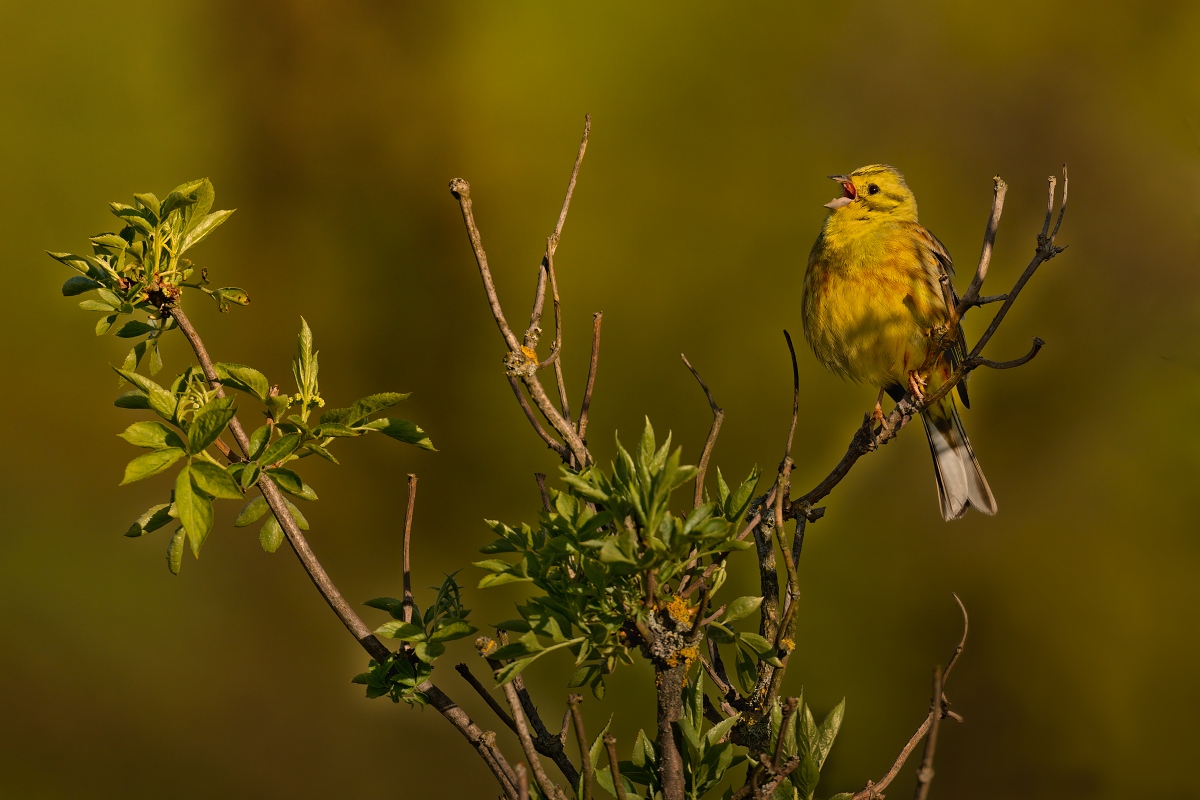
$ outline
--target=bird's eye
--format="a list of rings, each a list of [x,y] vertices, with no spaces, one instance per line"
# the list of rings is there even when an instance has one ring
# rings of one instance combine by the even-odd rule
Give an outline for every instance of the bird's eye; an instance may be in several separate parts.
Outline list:
[[[878,194],[880,190],[878,186],[874,184],[869,184],[868,189],[868,194],[873,195]]]

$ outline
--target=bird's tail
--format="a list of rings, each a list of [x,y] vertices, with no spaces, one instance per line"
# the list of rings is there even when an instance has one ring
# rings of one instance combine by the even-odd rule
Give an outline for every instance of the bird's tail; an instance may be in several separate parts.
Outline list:
[[[945,520],[958,519],[964,515],[969,506],[989,515],[996,514],[997,505],[989,486],[976,459],[958,414],[953,398],[948,396],[921,413],[934,461],[941,513]]]

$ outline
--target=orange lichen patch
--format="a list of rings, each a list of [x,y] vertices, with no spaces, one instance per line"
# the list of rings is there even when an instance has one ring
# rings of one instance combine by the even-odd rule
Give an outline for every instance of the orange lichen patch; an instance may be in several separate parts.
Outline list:
[[[530,362],[537,365],[539,363],[536,351],[525,345],[521,346],[521,351]]]
[[[668,615],[677,625],[684,626],[690,626],[697,610],[697,608],[690,606],[685,599],[679,596],[673,596],[669,601],[659,606],[660,610],[665,611]]]
[[[790,652],[795,649],[795,644],[793,640],[789,638],[785,638],[780,641],[780,646],[783,651]]]

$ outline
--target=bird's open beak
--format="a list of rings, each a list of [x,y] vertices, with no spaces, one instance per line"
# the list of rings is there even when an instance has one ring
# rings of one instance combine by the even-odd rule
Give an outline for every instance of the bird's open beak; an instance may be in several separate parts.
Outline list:
[[[852,202],[857,199],[857,193],[853,183],[850,178],[844,175],[829,176],[831,180],[835,180],[842,184],[844,194],[843,195],[823,205],[833,211]]]

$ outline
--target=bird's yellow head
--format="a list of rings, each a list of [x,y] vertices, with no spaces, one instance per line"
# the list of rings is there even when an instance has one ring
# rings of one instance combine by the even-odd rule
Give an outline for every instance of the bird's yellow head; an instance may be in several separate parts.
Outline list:
[[[917,204],[901,173],[893,167],[885,165],[870,165],[858,169],[848,175],[829,176],[843,185],[843,195],[824,205],[833,211],[833,215],[861,219],[883,216],[895,219],[915,222],[917,218]]]

